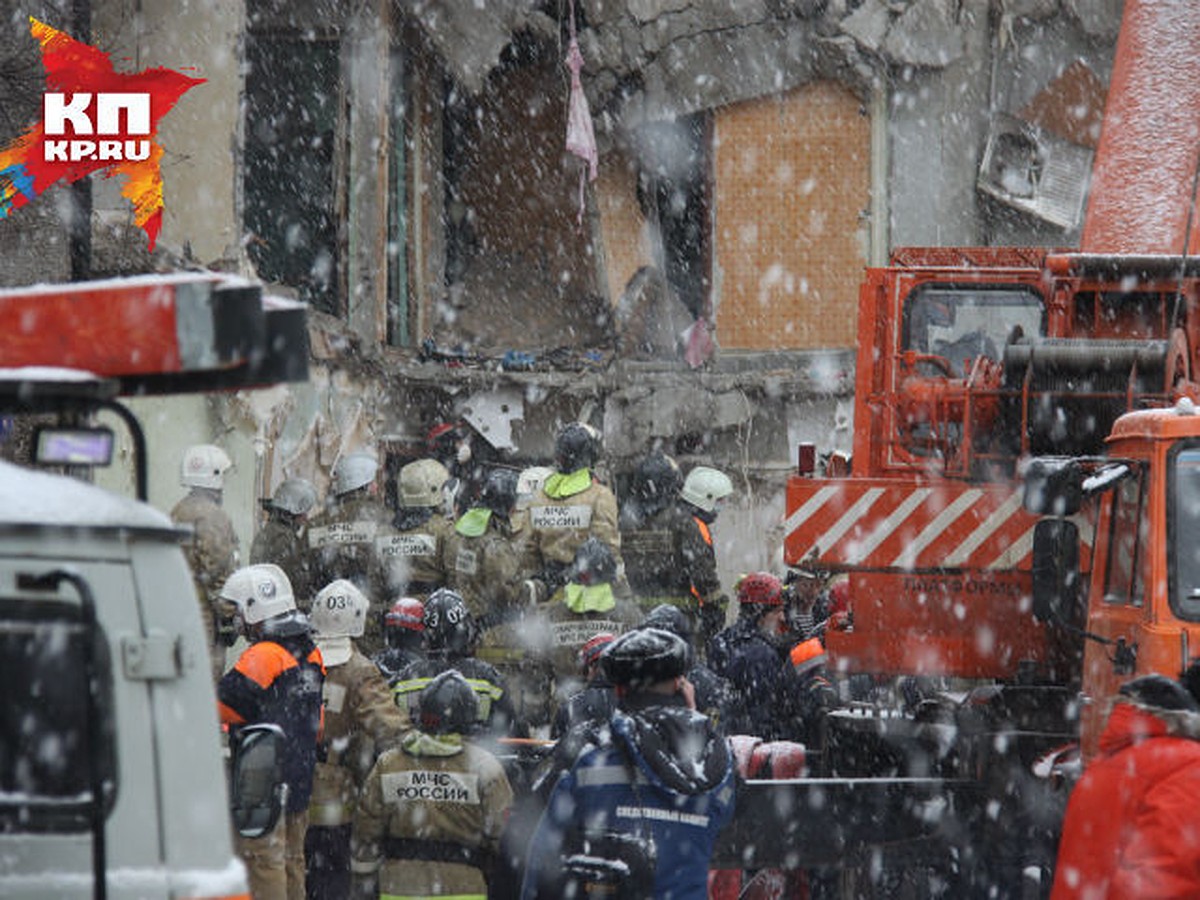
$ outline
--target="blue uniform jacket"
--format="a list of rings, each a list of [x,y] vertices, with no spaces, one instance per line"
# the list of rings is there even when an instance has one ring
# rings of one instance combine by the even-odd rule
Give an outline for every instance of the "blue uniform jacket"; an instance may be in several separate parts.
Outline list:
[[[660,900],[706,900],[709,863],[717,834],[732,816],[735,790],[732,758],[725,740],[703,715],[676,704],[613,714],[607,742],[583,750],[572,767],[559,777],[531,842],[521,900],[550,896],[565,852],[570,852],[568,836],[580,829],[589,834],[618,831],[637,836],[652,836],[657,850],[654,896]],[[631,767],[637,778],[636,787],[631,781]]]

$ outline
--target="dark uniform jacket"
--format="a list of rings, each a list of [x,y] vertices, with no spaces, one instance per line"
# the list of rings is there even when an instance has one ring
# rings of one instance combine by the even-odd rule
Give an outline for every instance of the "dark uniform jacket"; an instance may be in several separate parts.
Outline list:
[[[478,703],[479,729],[495,736],[522,736],[523,729],[517,718],[502,675],[491,665],[474,657],[465,656],[455,657],[431,652],[429,657],[412,664],[401,671],[391,684],[395,702],[408,710],[411,721],[419,723],[419,696],[422,689],[439,674],[450,669],[458,669],[475,692]]]
[[[306,612],[310,609],[313,596],[324,584],[314,589],[312,583],[306,533],[273,515],[260,529],[255,536],[251,545],[249,563],[273,563],[283,569],[291,584],[298,608]]]
[[[285,735],[284,776],[289,787],[287,813],[300,813],[307,809],[310,800],[323,716],[322,693],[325,670],[320,652],[307,634],[256,641],[246,649],[232,669],[218,683],[218,704],[221,720],[232,726],[265,723],[278,725]]]
[[[769,741],[784,737],[780,712],[785,706],[785,662],[778,647],[767,638],[751,618],[740,618],[733,625],[716,635],[709,644],[708,663],[716,674],[726,679],[732,693],[725,733],[754,735]]]

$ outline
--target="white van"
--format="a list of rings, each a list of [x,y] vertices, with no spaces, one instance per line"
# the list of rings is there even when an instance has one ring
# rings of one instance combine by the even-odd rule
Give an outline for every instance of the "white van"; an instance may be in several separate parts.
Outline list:
[[[118,496],[78,480],[0,463],[0,898],[222,898],[249,897],[244,868],[234,853],[228,795],[214,692],[196,595],[179,543],[181,535],[166,516],[143,503]]]

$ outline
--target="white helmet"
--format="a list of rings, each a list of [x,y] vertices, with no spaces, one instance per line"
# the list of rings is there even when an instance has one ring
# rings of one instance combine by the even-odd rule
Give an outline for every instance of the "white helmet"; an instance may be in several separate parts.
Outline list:
[[[335,494],[341,495],[365,486],[371,483],[375,478],[378,465],[375,458],[372,454],[361,451],[356,451],[340,458],[334,466],[333,475],[333,486]]]
[[[726,474],[714,468],[703,466],[696,466],[687,475],[680,493],[683,500],[706,512],[713,512],[716,508],[718,501],[730,495],[733,491],[732,481]]]
[[[181,485],[188,487],[197,487],[219,490],[223,488],[223,473],[232,466],[232,461],[225,451],[216,445],[203,444],[190,447],[185,451],[181,465]]]
[[[358,587],[346,579],[339,579],[330,583],[319,592],[314,599],[309,617],[316,638],[321,639],[339,637],[360,637],[364,632],[369,601]]]
[[[451,476],[445,466],[436,460],[425,458],[409,463],[400,469],[398,480],[399,505],[403,507],[437,507],[443,503],[443,489]]]
[[[220,597],[235,604],[243,621],[247,624],[255,624],[282,614],[295,611],[296,607],[292,587],[286,573],[276,564],[262,563],[240,568],[230,575],[221,590]]]
[[[525,509],[537,495],[545,481],[556,471],[552,468],[543,466],[532,466],[520,472],[517,482],[517,509]]]
[[[284,479],[276,489],[271,500],[271,507],[293,515],[303,515],[309,512],[317,502],[317,491],[313,484],[306,479],[298,477]]]

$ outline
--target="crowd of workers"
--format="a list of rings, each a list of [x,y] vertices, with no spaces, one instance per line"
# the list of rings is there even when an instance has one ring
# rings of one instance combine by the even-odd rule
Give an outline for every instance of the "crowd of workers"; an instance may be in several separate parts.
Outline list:
[[[194,530],[186,547],[212,642],[220,712],[236,744],[238,726],[271,721],[286,733],[286,808],[278,826],[264,837],[238,838],[255,898],[426,897],[672,897],[738,896],[742,887],[708,871],[716,835],[731,817],[738,766],[728,736],[744,735],[821,749],[827,711],[839,701],[824,672],[823,632],[849,617],[836,590],[800,589],[765,571],[743,575],[735,585],[736,615],[728,618],[710,530],[734,485],[719,470],[697,465],[685,477],[672,458],[656,450],[638,464],[622,506],[595,473],[601,442],[591,426],[570,422],[557,435],[555,465],[517,471],[497,465],[457,491],[448,466],[429,457],[399,469],[393,509],[380,502],[379,466],[371,453],[349,453],[335,465],[330,497],[321,509],[314,486],[300,478],[285,479],[269,500],[246,567],[236,569],[236,539],[221,506],[222,479],[230,459],[214,445],[191,448],[183,461],[183,482],[191,491],[172,514]],[[1195,892],[1197,851],[1164,853],[1172,823],[1185,827],[1200,770],[1200,705],[1183,685],[1148,675],[1127,685],[1110,722],[1104,762],[1086,772],[1068,811],[1054,897],[1099,896],[1120,877],[1143,890],[1173,880]],[[1120,751],[1137,754],[1146,771],[1136,795],[1116,790],[1127,808],[1119,821],[1100,813],[1131,763]],[[532,771],[504,763],[510,749],[532,745],[544,751]],[[511,826],[516,803],[536,804],[533,834]],[[241,636],[249,644],[226,672],[225,649]]]

